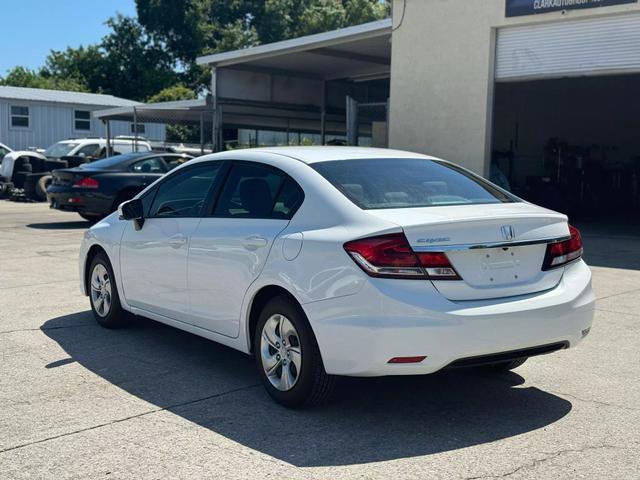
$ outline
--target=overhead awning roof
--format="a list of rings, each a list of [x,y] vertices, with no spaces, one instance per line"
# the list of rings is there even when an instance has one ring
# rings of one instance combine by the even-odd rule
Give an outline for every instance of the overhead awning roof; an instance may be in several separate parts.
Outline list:
[[[179,101],[142,104],[132,106],[112,108],[93,112],[94,117],[101,120],[114,120],[133,121],[135,115],[138,122],[161,123],[199,123],[203,115],[208,121],[213,111],[210,99],[204,98],[199,99]]]
[[[219,68],[223,67],[269,73],[280,73],[327,80],[375,75],[388,74],[390,69],[392,24],[390,19],[377,21],[336,30],[228,52],[203,56],[197,59],[198,64]]]

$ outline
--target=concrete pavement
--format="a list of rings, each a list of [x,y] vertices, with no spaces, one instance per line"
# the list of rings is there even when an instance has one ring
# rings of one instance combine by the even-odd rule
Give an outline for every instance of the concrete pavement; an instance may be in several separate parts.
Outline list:
[[[587,258],[593,266],[598,311],[592,333],[579,348],[532,359],[511,374],[493,375],[474,370],[411,378],[343,379],[332,403],[312,410],[289,411],[274,404],[261,389],[250,357],[192,335],[141,318],[129,329],[111,331],[97,327],[90,313],[88,299],[78,292],[77,247],[88,224],[75,215],[50,210],[43,204],[0,203],[0,478],[288,478],[404,478],[419,479],[564,478],[627,479],[640,477],[640,235],[627,229],[604,233],[595,225],[584,225]]]

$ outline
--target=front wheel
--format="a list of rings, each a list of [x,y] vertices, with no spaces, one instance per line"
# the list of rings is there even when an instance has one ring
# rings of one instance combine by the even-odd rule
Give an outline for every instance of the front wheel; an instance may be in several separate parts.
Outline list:
[[[106,254],[99,252],[92,260],[89,270],[89,277],[87,283],[92,311],[97,322],[102,326],[108,328],[115,328],[123,326],[127,324],[129,320],[129,314],[122,308],[112,268]]]
[[[286,407],[293,408],[320,404],[328,398],[334,386],[336,378],[326,373],[314,335],[304,313],[300,307],[285,297],[277,297],[268,302],[260,314],[254,340],[254,350],[259,376],[269,395],[276,401]]]

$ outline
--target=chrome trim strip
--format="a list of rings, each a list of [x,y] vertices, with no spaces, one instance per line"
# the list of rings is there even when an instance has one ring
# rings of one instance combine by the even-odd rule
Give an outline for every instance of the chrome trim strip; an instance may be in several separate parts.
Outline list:
[[[467,244],[445,245],[416,246],[412,246],[412,249],[416,252],[434,252],[457,251],[478,249],[499,248],[505,248],[532,245],[556,243],[568,240],[572,237],[568,234],[567,236],[551,238],[531,240],[512,241],[502,242],[492,242],[481,244]]]

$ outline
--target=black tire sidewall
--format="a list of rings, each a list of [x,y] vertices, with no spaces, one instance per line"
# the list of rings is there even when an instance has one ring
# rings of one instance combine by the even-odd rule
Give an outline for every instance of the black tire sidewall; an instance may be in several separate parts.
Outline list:
[[[312,394],[315,379],[318,369],[323,369],[318,347],[314,336],[305,314],[299,307],[285,297],[276,297],[267,303],[260,314],[257,324],[254,337],[254,355],[260,378],[270,396],[279,403],[287,407],[292,408],[303,406]],[[260,351],[260,341],[263,328],[267,320],[274,314],[282,314],[291,322],[297,331],[299,336],[302,360],[302,367],[296,385],[290,390],[285,392],[277,389],[271,384],[264,371],[261,360]]]
[[[108,328],[115,328],[123,326],[126,322],[126,312],[122,309],[119,297],[119,294],[114,275],[110,262],[105,253],[101,252],[94,256],[91,262],[88,272],[87,287],[91,309],[96,320],[101,326]],[[108,272],[111,285],[111,307],[109,313],[103,317],[98,314],[91,299],[91,276],[96,265],[102,264]]]

